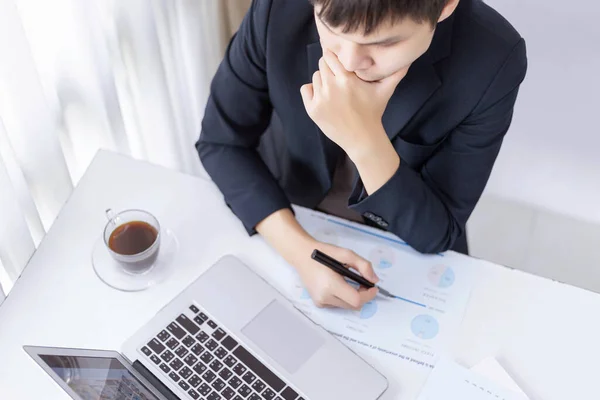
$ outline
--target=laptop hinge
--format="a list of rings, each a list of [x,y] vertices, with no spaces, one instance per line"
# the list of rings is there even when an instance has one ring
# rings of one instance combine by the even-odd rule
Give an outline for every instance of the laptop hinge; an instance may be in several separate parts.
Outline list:
[[[132,365],[135,370],[140,373],[143,377],[149,381],[151,385],[163,395],[166,399],[171,400],[180,400],[180,398],[176,395],[149,371],[143,364],[136,360]]]

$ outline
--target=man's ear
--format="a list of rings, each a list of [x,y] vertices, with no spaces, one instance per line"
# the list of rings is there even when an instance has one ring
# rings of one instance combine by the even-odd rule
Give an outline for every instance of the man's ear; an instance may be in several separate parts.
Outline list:
[[[457,7],[460,1],[461,0],[447,0],[446,4],[438,20],[438,23],[443,21],[452,15]]]

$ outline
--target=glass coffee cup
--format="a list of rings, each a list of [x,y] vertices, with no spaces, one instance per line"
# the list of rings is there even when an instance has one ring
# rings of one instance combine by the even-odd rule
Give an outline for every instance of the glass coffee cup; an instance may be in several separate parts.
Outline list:
[[[106,214],[108,221],[105,227],[103,236],[105,245],[112,258],[118,262],[124,271],[133,274],[140,274],[149,271],[155,263],[160,250],[161,230],[158,220],[150,213],[143,210],[133,209],[125,210],[115,214],[111,209],[107,209]]]

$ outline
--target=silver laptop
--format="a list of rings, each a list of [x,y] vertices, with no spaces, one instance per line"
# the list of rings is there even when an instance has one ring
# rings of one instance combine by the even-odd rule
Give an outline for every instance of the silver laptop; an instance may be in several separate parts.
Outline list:
[[[386,378],[323,329],[313,323],[259,276],[233,256],[224,256],[167,305],[123,345],[122,354],[108,351],[48,348],[25,346],[25,350],[76,400],[150,399],[265,400],[375,400],[388,388]]]

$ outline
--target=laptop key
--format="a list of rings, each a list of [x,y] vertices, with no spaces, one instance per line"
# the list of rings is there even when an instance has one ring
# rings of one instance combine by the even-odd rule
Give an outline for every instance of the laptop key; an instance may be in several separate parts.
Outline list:
[[[261,395],[265,400],[272,400],[275,398],[276,394],[274,391],[269,388],[268,388],[262,392]]]
[[[173,381],[177,382],[181,379],[175,372],[171,372],[169,375],[169,376]]]
[[[196,314],[200,311],[199,310],[196,306],[192,304],[192,305],[189,306],[189,309],[195,314]]]
[[[242,383],[242,382],[238,377],[234,376],[229,380],[228,384],[235,389],[237,389]]]
[[[273,389],[278,392],[286,386],[284,382],[268,368],[242,346],[238,346],[232,353],[236,357],[251,370],[262,380]]]
[[[183,363],[182,361],[178,359],[174,359],[169,365],[176,371],[180,369],[183,365]]]
[[[212,386],[218,393],[226,387],[225,381],[224,383],[220,378],[218,378],[212,383]]]
[[[168,350],[166,350],[160,357],[162,360],[168,363],[169,362],[174,358],[174,354],[172,353]]]
[[[252,393],[248,399],[249,400],[262,400],[258,394],[254,393]]]
[[[191,375],[192,377],[193,372],[187,367],[183,367],[179,372],[180,376],[185,379],[187,380]]]
[[[198,356],[204,351],[204,347],[201,345],[197,343],[191,348],[191,351],[197,356]]]
[[[195,389],[190,389],[188,392],[188,394],[191,398],[195,400],[200,398],[200,397],[199,393],[194,390]]]
[[[205,345],[210,351],[214,351],[218,346],[218,343],[212,339],[210,339]]]
[[[256,379],[256,377],[252,372],[248,371],[242,378],[245,382],[249,384],[253,383]]]
[[[192,369],[198,374],[200,375],[206,371],[207,367],[202,363],[197,363]]]
[[[297,399],[298,395],[294,390],[289,387],[287,387],[281,392],[281,396],[286,400],[293,400]]]
[[[223,362],[230,368],[232,368],[237,362],[237,360],[233,357],[230,355],[225,358]]]
[[[157,365],[159,365],[161,362],[160,358],[154,354],[149,358],[153,361],[151,362],[153,362]]]
[[[243,399],[240,395],[236,395],[232,400],[243,400]]]
[[[197,375],[194,374],[188,381],[193,388],[196,388],[202,382],[201,378]]]
[[[165,350],[165,346],[161,343],[155,338],[148,342],[148,347],[153,350],[156,354],[160,354],[161,352]]]
[[[244,384],[238,389],[238,393],[244,398],[246,398],[251,392],[252,394],[252,389],[248,386]]]
[[[157,336],[162,342],[165,342],[170,336],[170,335],[166,330],[162,330]]]
[[[160,368],[164,373],[168,374],[170,371],[171,370],[169,366],[168,366],[164,363],[163,362],[160,366]]]
[[[174,322],[172,322],[167,326],[167,330],[173,334],[177,339],[182,339],[186,334],[186,332],[178,325]]]
[[[188,348],[195,344],[196,342],[196,341],[193,337],[188,335],[182,341],[183,344]]]
[[[227,350],[224,349],[226,348],[220,347],[213,353],[220,359],[223,359],[228,353],[227,354]]]
[[[185,356],[188,352],[188,350],[184,347],[186,346],[180,345],[175,352],[175,354],[179,356],[181,358],[185,357]]]
[[[213,391],[207,398],[207,400],[222,400],[222,397],[220,395]]]
[[[195,364],[198,360],[196,357],[191,354],[189,354],[184,360],[185,363],[189,366],[191,366]]]
[[[206,341],[209,337],[207,333],[203,331],[201,331],[197,336],[196,334],[196,339],[202,343],[206,342]]]
[[[166,343],[166,345],[169,349],[173,350],[179,346],[179,342],[174,338],[170,338]]]
[[[212,337],[219,341],[225,337],[226,336],[226,332],[223,329],[219,328],[213,332]]]
[[[151,354],[152,356],[152,352],[148,347],[144,346],[141,349],[141,350],[145,355],[149,357]]]
[[[214,372],[218,372],[223,366],[223,364],[217,360],[215,359],[209,366]]]
[[[216,376],[212,371],[208,370],[202,375],[202,377],[206,382],[211,383],[214,379],[215,381]]]
[[[200,356],[200,360],[202,360],[205,364],[209,364],[214,358],[215,357],[211,354],[207,352],[206,352]]]
[[[226,400],[230,400],[231,399],[235,396],[235,392],[229,387],[226,387],[221,393],[221,394]]]
[[[251,387],[259,393],[260,393],[264,390],[266,386],[262,381],[258,380],[254,382],[253,386]]]
[[[194,323],[195,321],[197,325],[202,326],[203,323],[204,325],[204,320],[199,316],[194,317]]]
[[[214,329],[218,329],[216,328],[218,327],[216,323],[211,320],[207,320],[207,325],[212,328]]]
[[[183,390],[188,391],[186,390],[190,389],[190,387],[188,383],[183,380],[182,379],[179,383],[179,385]]]
[[[207,383],[202,383],[198,390],[202,396],[206,396],[210,393],[212,389],[210,387]]]
[[[223,368],[219,373],[218,375],[226,381],[230,379],[229,378],[234,374],[227,368]]]
[[[181,314],[180,316],[176,318],[176,321],[191,334],[193,335],[197,334],[200,329],[197,325],[184,314]]]
[[[230,351],[234,349],[237,345],[238,344],[237,341],[230,336],[227,336],[227,337],[223,339],[221,343],[226,349]]]
[[[240,376],[246,372],[247,368],[243,365],[240,363],[238,363],[233,369],[234,372],[239,376]]]

